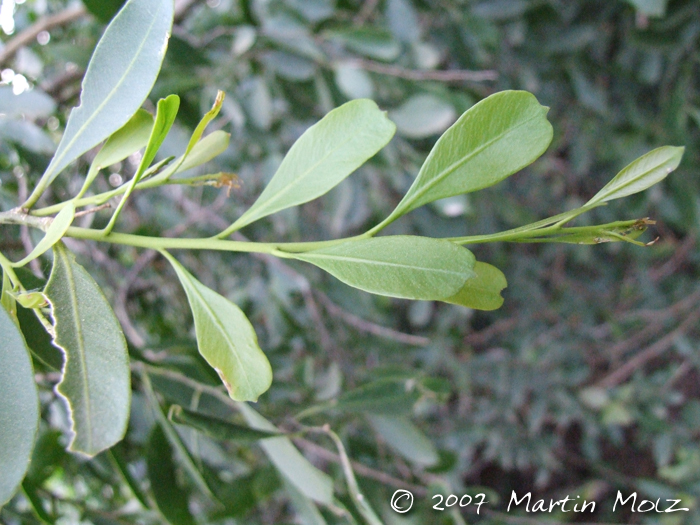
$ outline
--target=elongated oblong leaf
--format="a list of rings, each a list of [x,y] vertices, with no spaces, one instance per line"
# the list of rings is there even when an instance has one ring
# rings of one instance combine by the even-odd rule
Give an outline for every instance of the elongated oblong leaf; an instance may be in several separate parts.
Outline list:
[[[306,131],[296,142],[285,157],[275,175],[257,200],[223,235],[283,209],[310,201],[328,192],[383,148],[394,135],[396,127],[377,106],[372,100],[358,99],[349,102],[331,111],[320,121]]]
[[[466,111],[440,138],[428,156],[412,186],[392,214],[391,218],[396,218],[424,204],[443,198],[474,191],[494,185],[533,162],[546,150],[552,139],[553,130],[546,118],[547,108],[540,105],[532,94],[524,91],[503,91],[490,96]]]
[[[172,525],[195,525],[196,523],[188,508],[188,492],[178,484],[174,459],[174,452],[163,430],[159,425],[155,425],[151,433],[149,440],[146,460],[148,476],[151,484],[151,488],[157,505],[164,518]]]
[[[313,251],[293,255],[293,257],[313,264],[327,271],[346,284],[376,294],[409,299],[438,300],[451,296],[461,289],[466,280],[474,276],[473,270],[475,259],[471,252],[448,241],[414,236],[389,236],[356,240]]]
[[[69,449],[91,457],[122,440],[128,422],[131,390],[128,352],[125,339],[115,315],[97,284],[83,267],[78,264],[61,242],[54,246],[54,265],[44,293],[52,305],[53,318],[56,335],[53,343],[64,351],[65,357],[61,380],[56,391],[67,401],[70,411],[73,434]]]
[[[82,154],[106,139],[125,124],[141,105],[153,87],[164,57],[173,21],[173,0],[129,0],[108,26],[93,54],[83,81],[80,105],[71,112],[64,135],[51,162],[28,202],[33,203],[63,169]]]
[[[314,466],[307,460],[302,455],[294,446],[288,437],[274,437],[260,441],[260,445],[270,460],[283,477],[305,496],[316,502],[331,506],[333,500],[333,481],[329,476]],[[240,402],[239,407],[244,417],[253,428],[264,431],[276,432],[277,428],[246,404]]]
[[[257,336],[252,326],[240,308],[219,294],[203,285],[190,274],[168,252],[162,252],[173,266],[186,293],[193,314],[199,352],[218,373],[226,387],[232,399],[242,401],[254,401],[271,386],[272,372],[268,359],[258,345]]]
[[[456,294],[443,300],[446,302],[459,305],[478,310],[495,310],[501,307],[504,301],[500,293],[503,289],[507,287],[507,281],[504,274],[497,268],[489,264],[477,261],[474,267],[475,276],[467,280],[461,290]]]
[[[407,459],[419,465],[431,466],[437,463],[439,459],[437,451],[432,443],[422,431],[413,424],[409,418],[400,416],[393,416],[367,415],[368,419],[376,431],[387,443],[393,449]]]
[[[0,305],[0,481],[0,508],[12,497],[25,476],[31,456],[39,420],[38,397],[29,353],[20,331],[4,308]]]
[[[147,145],[150,137],[154,122],[153,116],[147,110],[139,109],[124,126],[111,135],[97,154],[93,162],[101,169],[120,162],[130,155],[143,148]]]
[[[175,405],[171,409],[169,415],[170,420],[176,423],[186,425],[195,429],[215,439],[228,440],[236,442],[251,442],[262,439],[274,437],[280,433],[256,429],[251,427],[238,424],[205,414],[189,410],[179,406]]]
[[[646,189],[659,182],[678,167],[682,158],[684,151],[683,147],[664,146],[653,150],[632,162],[621,171],[587,203],[587,205],[609,201],[637,193]]]
[[[75,215],[75,205],[70,202],[57,214],[41,240],[25,258],[12,265],[15,267],[20,267],[42,255],[61,239],[71,225]]]

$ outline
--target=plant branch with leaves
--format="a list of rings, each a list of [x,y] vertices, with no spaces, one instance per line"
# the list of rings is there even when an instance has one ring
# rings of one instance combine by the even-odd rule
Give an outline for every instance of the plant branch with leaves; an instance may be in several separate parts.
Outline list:
[[[506,278],[498,268],[479,260],[464,246],[489,242],[634,243],[653,221],[643,218],[590,226],[567,226],[575,218],[614,199],[637,193],[661,181],[679,165],[684,149],[668,146],[655,149],[628,165],[582,207],[522,227],[498,233],[440,239],[407,235],[380,235],[385,228],[409,212],[434,201],[491,187],[534,162],[549,146],[553,133],[545,108],[527,91],[504,91],[492,95],[468,109],[436,143],[404,197],[384,220],[356,237],[297,243],[228,240],[230,235],[270,215],[323,196],[378,153],[393,138],[395,126],[373,100],[353,100],[332,111],[298,138],[261,195],[235,222],[212,238],[152,237],[118,232],[120,214],[135,193],[156,190],[166,185],[230,185],[231,176],[225,172],[185,179],[179,174],[208,162],[228,149],[229,135],[220,130],[205,135],[206,126],[217,116],[225,96],[220,92],[211,110],[201,119],[181,157],[157,160],[159,151],[177,117],[180,99],[174,94],[158,101],[155,116],[141,108],[159,73],[172,25],[173,9],[171,0],[130,0],[107,28],[94,53],[83,82],[80,105],[72,111],[56,153],[25,203],[0,213],[0,225],[21,225],[45,231],[43,239],[17,263],[0,254],[3,269],[0,357],[0,505],[8,501],[24,478],[37,427],[37,397],[29,356],[18,320],[16,303],[33,311],[60,351],[60,381],[55,391],[68,402],[72,427],[70,450],[90,457],[117,444],[124,435],[129,413],[131,384],[128,349],[118,321],[96,282],[67,249],[61,239],[72,238],[158,250],[172,266],[186,293],[193,315],[199,353],[216,371],[232,400],[253,401],[269,389],[273,379],[272,368],[258,342],[255,329],[238,306],[200,282],[171,254],[169,250],[212,250],[259,253],[313,264],[348,285],[370,293],[405,299],[441,301],[476,309],[491,310],[501,307]],[[101,143],[78,194],[66,201],[49,203],[48,189],[70,164]],[[87,196],[101,171],[142,150],[140,163],[132,179],[111,191]],[[53,268],[47,285],[39,290],[30,290],[16,270],[52,250]],[[120,199],[104,229],[73,227],[75,217],[116,198]],[[240,405],[258,440],[276,431],[249,407]],[[268,441],[271,460],[294,448],[289,441]],[[170,415],[196,428],[202,422],[182,409]],[[178,438],[165,429],[153,439],[176,444]],[[379,518],[359,499],[360,513],[373,523]],[[349,465],[339,437],[328,431],[340,450],[345,471]],[[331,494],[311,499],[334,506]],[[351,494],[359,494],[350,470]],[[168,424],[162,412],[158,418],[162,427]]]

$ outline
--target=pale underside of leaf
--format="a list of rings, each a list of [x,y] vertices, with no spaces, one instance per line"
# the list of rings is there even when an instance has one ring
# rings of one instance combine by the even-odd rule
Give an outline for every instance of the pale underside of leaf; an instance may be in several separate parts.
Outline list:
[[[256,401],[260,395],[269,389],[272,381],[272,370],[265,354],[259,347],[255,331],[243,312],[234,304],[198,281],[167,252],[162,252],[174,268],[185,291],[193,313],[199,352],[218,373],[232,398],[241,401]]]
[[[25,475],[29,464],[39,420],[38,397],[29,352],[19,329],[5,309],[0,305],[0,508],[11,499]]]
[[[644,190],[661,181],[678,167],[682,158],[684,151],[683,147],[664,146],[651,151],[631,163],[622,170],[586,204],[587,205],[604,202],[634,194]]]
[[[444,302],[455,304],[478,310],[495,310],[501,307],[504,301],[500,292],[507,287],[507,282],[504,274],[497,268],[489,264],[477,261],[474,267],[475,276],[467,280],[461,290],[456,294],[444,300]]]
[[[327,271],[346,284],[371,293],[409,299],[439,300],[456,293],[473,274],[474,257],[470,252],[447,241],[413,236],[389,236],[350,241],[327,248],[293,255],[293,257],[313,264]]]
[[[61,381],[55,389],[66,401],[70,411],[73,434],[69,449],[91,457],[115,444],[123,438],[128,420],[131,390],[128,352],[123,334],[114,313],[98,286],[61,243],[54,246],[54,266],[45,290],[46,295],[51,304],[56,335],[54,344],[64,352],[65,358]]]
[[[42,192],[68,164],[121,128],[138,109],[151,90],[161,66],[172,26],[173,0],[129,0],[110,24],[95,50],[84,79],[80,105],[73,110],[69,118],[64,135],[56,153],[35,191],[33,197]]]
[[[540,105],[531,93],[517,91],[504,91],[491,96],[472,107],[440,138],[426,160],[413,184],[391,216],[399,216],[424,204],[443,198],[479,190],[497,183],[533,162],[545,151],[552,139],[552,128],[546,118],[547,108]]]
[[[324,118],[306,131],[291,148],[274,177],[254,204],[234,224],[232,228],[237,229],[278,211],[310,201],[328,192],[375,154],[388,143],[395,131],[395,126],[371,100],[359,99],[345,104],[327,114]]]

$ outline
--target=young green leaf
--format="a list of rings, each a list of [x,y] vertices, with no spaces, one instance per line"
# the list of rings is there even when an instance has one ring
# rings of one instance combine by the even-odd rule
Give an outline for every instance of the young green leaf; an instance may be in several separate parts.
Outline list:
[[[338,397],[332,408],[348,412],[357,412],[390,415],[395,415],[409,412],[420,397],[420,392],[416,388],[412,379],[384,378],[345,392]]]
[[[377,433],[384,439],[388,445],[405,458],[412,462],[422,466],[431,466],[436,464],[439,459],[437,452],[433,444],[420,429],[415,426],[407,417],[388,415],[381,416],[377,415],[367,415],[368,419]]]
[[[173,525],[195,525],[196,523],[188,508],[188,492],[178,484],[178,478],[176,471],[174,459],[174,452],[163,430],[159,425],[154,425],[149,439],[146,460],[147,471],[153,495],[159,510],[165,519]]]
[[[201,165],[211,160],[221,154],[228,148],[230,140],[230,134],[221,130],[216,130],[203,138],[193,146],[188,155],[184,157],[182,163],[175,162],[175,165],[179,165],[173,174],[185,171]]]
[[[25,258],[13,264],[13,267],[20,267],[42,255],[61,239],[71,225],[75,215],[75,205],[70,201],[57,215],[51,223],[44,236],[41,240]]]
[[[495,310],[501,307],[504,301],[500,293],[503,289],[507,287],[507,282],[504,274],[497,268],[489,264],[477,261],[474,267],[475,276],[467,280],[461,290],[457,294],[442,300],[445,302],[459,305],[478,310]]]
[[[198,281],[182,267],[176,259],[166,252],[162,251],[175,270],[188,298],[193,314],[199,352],[218,373],[226,387],[232,399],[242,401],[254,401],[270,387],[272,380],[272,371],[268,359],[258,345],[256,333],[243,312],[236,305]]]
[[[328,192],[357,169],[387,144],[394,134],[396,127],[377,106],[372,100],[358,99],[349,102],[333,110],[304,133],[291,148],[274,176],[257,200],[245,213],[218,237],[223,237],[261,218],[284,209],[310,201]]]
[[[327,505],[331,505],[333,501],[333,482],[330,477],[306,460],[287,437],[274,437],[260,441],[260,445],[270,460],[285,480],[289,482],[304,495],[314,501]],[[278,429],[248,405],[240,402],[239,407],[243,415],[251,427],[263,431],[277,432]]]
[[[61,242],[54,246],[54,265],[44,293],[52,305],[55,334],[54,344],[63,350],[65,358],[61,381],[57,387],[57,392],[67,401],[71,417],[73,434],[69,449],[91,457],[110,447],[122,439],[128,422],[131,390],[128,352],[123,334],[115,315],[97,284],[83,267],[78,264]]]
[[[294,258],[311,263],[327,271],[346,284],[371,293],[408,299],[439,300],[454,294],[462,288],[466,280],[474,276],[473,270],[475,259],[471,252],[448,241],[414,236],[389,236],[349,241],[326,248],[302,253],[290,254]]]
[[[4,308],[9,313],[13,319],[17,319],[17,308],[16,301],[12,292],[14,288],[7,271],[3,267],[2,285],[0,289],[0,308]]]
[[[130,182],[118,206],[105,229],[105,234],[108,234],[113,228],[120,213],[134,189],[154,159],[157,153],[170,130],[173,124],[178,112],[180,100],[177,95],[171,95],[166,98],[159,100],[157,107],[157,112],[147,145],[137,170]]]
[[[408,212],[427,203],[447,197],[479,190],[493,185],[530,164],[544,152],[551,142],[553,130],[546,117],[548,108],[540,105],[532,94],[524,91],[503,91],[490,96],[466,111],[439,139],[428,156],[413,184],[397,207],[383,224],[385,225]]]
[[[587,205],[605,202],[637,193],[642,191],[661,181],[669,174],[676,169],[682,158],[684,151],[683,147],[664,146],[653,150],[632,162],[621,171],[587,203]]]
[[[81,198],[93,182],[100,170],[119,162],[147,145],[153,128],[154,120],[152,115],[147,111],[139,109],[124,126],[110,136],[93,160],[82,188],[76,199]]]
[[[94,51],[83,81],[80,103],[71,113],[63,136],[56,153],[37,186],[25,204],[28,207],[34,204],[46,188],[64,168],[84,153],[106,139],[125,124],[140,106],[153,87],[164,57],[173,21],[173,0],[129,0],[108,26]]]
[[[29,353],[20,331],[5,309],[0,306],[0,394],[0,508],[11,499],[27,472],[39,421],[38,397]]]
[[[247,443],[267,438],[278,436],[279,432],[273,432],[255,429],[251,427],[238,424],[202,413],[189,410],[177,405],[173,405],[170,410],[169,415],[169,419],[175,423],[189,426],[215,439],[224,440],[228,440],[241,443]]]

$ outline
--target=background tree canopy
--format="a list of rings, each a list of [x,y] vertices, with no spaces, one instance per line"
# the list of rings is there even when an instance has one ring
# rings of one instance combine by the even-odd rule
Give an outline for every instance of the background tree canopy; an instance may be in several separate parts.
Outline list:
[[[174,93],[181,97],[178,117],[157,159],[180,154],[220,89],[228,94],[209,129],[231,133],[230,147],[195,174],[225,172],[216,185],[168,186],[163,191],[135,193],[121,216],[120,231],[164,237],[217,235],[252,205],[296,139],[323,115],[351,99],[371,97],[397,126],[397,136],[377,155],[324,197],[251,223],[242,233],[258,241],[328,239],[358,235],[384,218],[401,201],[438,137],[466,110],[490,94],[507,89],[530,90],[545,107],[554,129],[552,145],[538,161],[496,187],[433,202],[388,225],[386,234],[454,237],[506,230],[583,205],[620,169],[647,151],[668,144],[687,148],[678,171],[650,190],[590,211],[577,226],[645,216],[657,221],[645,236],[660,239],[646,249],[626,243],[587,245],[497,243],[472,246],[477,259],[495,263],[509,279],[502,309],[482,312],[440,302],[396,299],[361,292],[300,261],[210,251],[177,253],[202,283],[239,305],[251,321],[274,371],[273,385],[254,407],[230,401],[217,375],[198,354],[187,297],[170,266],[156,252],[81,241],[65,242],[105,291],[125,334],[132,360],[133,394],[128,432],[122,443],[90,460],[67,452],[69,423],[66,408],[55,392],[61,360],[33,316],[17,310],[35,360],[41,415],[37,444],[23,488],[0,512],[2,523],[192,523],[319,524],[372,523],[355,497],[361,490],[383,523],[401,525],[431,523],[535,523],[543,517],[507,508],[512,491],[548,500],[577,496],[596,503],[595,514],[549,513],[544,517],[562,522],[700,524],[700,249],[700,74],[700,5],[694,0],[211,0],[175,2],[175,21],[164,64],[146,107],[154,114],[158,99]],[[25,200],[55,151],[94,47],[122,1],[2,0],[0,25],[5,34],[0,52],[0,211]],[[644,499],[677,498],[690,512],[662,514],[612,510],[617,491]],[[45,200],[52,202],[78,194],[90,162],[84,158],[53,184]],[[0,249],[20,259],[42,236],[4,225],[0,231]],[[432,509],[434,494],[485,494],[488,505],[441,512]],[[95,192],[110,190],[136,173],[140,158],[131,156],[95,180]],[[396,489],[410,489],[416,498],[413,510],[400,516],[389,508]],[[44,257],[21,276],[33,288],[41,288],[52,264]],[[348,466],[324,424],[337,434],[351,459],[358,486],[347,485]],[[272,435],[299,430],[301,423],[319,430],[290,440]],[[107,223],[108,216],[89,214],[75,219],[80,226]]]

